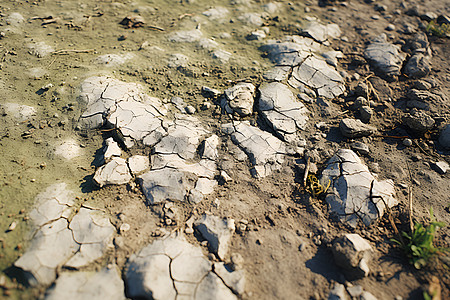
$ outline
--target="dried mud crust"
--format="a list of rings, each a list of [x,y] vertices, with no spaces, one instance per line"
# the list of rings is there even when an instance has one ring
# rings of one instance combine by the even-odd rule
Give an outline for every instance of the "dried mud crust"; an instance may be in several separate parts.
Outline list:
[[[394,232],[386,216],[368,227],[360,224],[354,228],[342,224],[329,212],[326,202],[310,198],[304,189],[301,169],[303,152],[314,160],[319,169],[317,176],[326,168],[328,159],[339,149],[352,147],[353,143],[339,134],[339,121],[345,117],[359,117],[360,112],[353,109],[356,96],[350,95],[315,103],[303,102],[309,113],[308,127],[303,134],[303,123],[291,125],[306,141],[293,150],[287,149],[283,140],[289,140],[292,132],[277,131],[277,126],[255,114],[237,122],[222,114],[217,98],[211,109],[195,113],[202,126],[207,125],[208,134],[216,134],[220,140],[215,161],[218,170],[225,170],[233,180],[222,180],[212,193],[201,196],[202,200],[194,205],[188,202],[160,203],[152,205],[133,180],[128,184],[97,189],[90,186],[91,178],[87,177],[82,185],[88,192],[83,198],[87,205],[103,208],[115,229],[113,243],[102,258],[81,270],[107,272],[116,268],[124,275],[131,257],[162,238],[168,232],[186,231],[186,240],[211,264],[219,264],[220,259],[211,255],[201,233],[187,234],[190,218],[208,213],[223,218],[233,218],[237,224],[227,252],[242,254],[246,280],[245,291],[237,297],[244,299],[327,299],[332,282],[346,283],[346,279],[334,260],[331,250],[333,240],[345,233],[357,233],[370,242],[375,252],[369,265],[370,275],[351,282],[381,299],[393,299],[397,296],[418,300],[431,275],[439,275],[443,298],[450,296],[448,270],[441,264],[433,264],[420,272],[408,265],[405,257],[388,242]],[[427,218],[429,207],[433,207],[436,218],[450,224],[450,215],[448,211],[450,188],[449,174],[440,175],[430,167],[437,160],[449,161],[447,152],[436,142],[441,125],[449,122],[450,65],[448,58],[450,51],[450,39],[429,37],[432,69],[423,80],[431,82],[429,90],[434,95],[428,104],[435,120],[440,121],[426,135],[411,131],[403,122],[401,116],[407,113],[409,99],[406,93],[418,80],[401,75],[393,81],[369,66],[363,53],[372,38],[382,33],[391,33],[390,43],[406,44],[413,36],[400,31],[406,23],[416,25],[424,22],[417,16],[406,15],[406,11],[418,3],[424,11],[429,7],[443,15],[450,13],[441,1],[407,2],[405,9],[399,1],[385,1],[375,4],[387,6],[385,11],[363,1],[349,1],[346,5],[338,1],[312,2],[299,3],[276,2],[284,8],[265,20],[271,31],[267,39],[279,39],[286,35],[295,35],[302,32],[288,13],[295,10],[301,16],[314,15],[323,21],[338,24],[343,34],[340,39],[330,39],[331,48],[342,51],[345,57],[338,60],[338,69],[347,72],[345,89],[353,92],[361,82],[374,89],[367,97],[375,103],[370,125],[379,130],[374,136],[355,139],[369,145],[370,153],[359,156],[372,172],[379,174],[379,180],[390,179],[394,182],[399,206],[392,208],[393,218],[400,230],[407,230],[408,185],[413,186],[414,219],[421,222]],[[204,99],[200,94],[200,86],[207,85],[224,90],[243,77],[259,88],[264,82],[263,73],[271,69],[268,59],[261,61],[258,71],[233,66],[229,69],[223,57],[220,65],[212,67],[204,63],[194,63],[174,68],[162,66],[152,69],[120,67],[120,80],[140,83],[153,90],[150,95],[162,98],[177,95],[187,99],[198,108]],[[275,139],[277,147],[267,147],[265,153],[258,152],[258,142],[248,143],[261,126],[265,132],[254,136],[269,136],[263,142]],[[149,13],[148,23],[165,18],[160,25],[169,31],[170,8],[161,13]],[[449,231],[440,230],[436,239],[436,245],[448,247],[450,240]],[[123,48],[137,48],[143,44],[123,28],[122,33],[130,35]],[[134,154],[150,155],[138,141],[135,147],[124,151],[129,158]],[[197,148],[184,147],[169,153],[189,152],[189,159],[199,160]],[[103,17],[106,23],[117,24],[124,16],[115,17],[108,13]],[[404,146],[399,136],[405,136],[417,143],[410,147]],[[249,136],[233,136],[233,129],[245,128]],[[155,126],[164,136],[168,128],[158,119]],[[212,266],[208,265],[206,273],[212,274],[222,289],[223,277],[219,282]],[[287,68],[290,78],[295,78],[299,65]],[[338,85],[336,96],[342,92],[341,74],[333,84]],[[202,11],[183,2],[185,12]],[[16,288],[12,296],[32,297]],[[75,120],[84,107],[67,115]],[[105,117],[111,127],[117,126],[110,115]],[[391,32],[385,29],[391,22],[397,29]],[[81,134],[90,136],[98,133],[81,130]],[[125,136],[138,140],[131,130]],[[73,64],[68,57],[60,60],[64,63]],[[93,176],[93,168],[82,175]],[[179,198],[184,199],[188,193],[184,190]],[[194,42],[200,39],[194,29]],[[105,136],[113,135],[112,131],[103,131]],[[57,272],[68,271],[59,265]],[[117,34],[105,33],[112,39]],[[226,287],[226,295],[234,297]],[[309,86],[315,91],[321,86]],[[85,117],[101,115],[96,112]],[[161,115],[152,111],[152,117]],[[324,127],[318,126],[320,122],[325,122]],[[109,66],[114,58],[109,56]],[[230,254],[224,260],[230,262]],[[96,151],[93,146],[87,151]],[[305,7],[310,10],[304,15]]]

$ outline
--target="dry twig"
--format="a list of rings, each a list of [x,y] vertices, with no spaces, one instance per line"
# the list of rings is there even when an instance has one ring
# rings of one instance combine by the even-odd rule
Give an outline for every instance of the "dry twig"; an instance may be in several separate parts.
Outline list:
[[[410,183],[408,187],[408,191],[409,209],[409,223],[411,232],[413,232],[414,228],[413,222],[412,220],[413,208],[413,204],[412,187],[412,183],[413,185],[411,171],[409,165],[407,161],[406,160],[407,169],[408,167]]]
[[[59,54],[63,55],[71,53],[89,53],[94,51],[94,49],[80,50],[70,49],[66,49],[64,50],[60,50],[52,52],[52,55],[59,55]]]
[[[306,184],[309,171],[310,167],[310,157],[307,157],[306,161],[306,165],[303,179],[303,184],[306,188]]]

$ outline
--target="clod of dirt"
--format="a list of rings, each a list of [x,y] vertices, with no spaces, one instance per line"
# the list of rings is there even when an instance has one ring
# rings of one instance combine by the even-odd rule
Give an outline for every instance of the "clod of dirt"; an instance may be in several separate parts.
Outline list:
[[[142,27],[145,25],[145,21],[143,17],[137,15],[133,15],[131,16],[127,16],[118,24],[123,25],[128,28],[135,28]]]
[[[400,51],[400,47],[396,45],[391,44],[387,42],[387,38],[385,34],[381,34],[381,35],[374,39],[370,45],[366,49],[364,53],[365,57],[373,66],[377,70],[384,76],[391,80],[395,79],[396,77],[400,75],[400,71],[402,67],[403,62],[406,57],[406,55]]]
[[[218,217],[211,215],[204,214],[201,219],[195,222],[195,226],[197,230],[199,230],[203,237],[208,241],[211,248],[214,253],[217,254],[219,258],[223,260],[227,254],[230,241],[235,230],[235,225],[233,219],[222,219]]]
[[[360,236],[357,234],[347,234],[342,237],[337,239],[333,242],[332,251],[335,263],[343,269],[347,278],[351,280],[359,279],[367,276],[370,270],[368,266],[373,250],[370,244]]]
[[[360,137],[369,136],[376,132],[376,128],[372,126],[363,123],[359,120],[347,118],[346,119],[342,119],[339,125],[339,128],[343,136],[350,138],[356,138]]]
[[[254,85],[250,83],[241,82],[234,86],[229,88],[224,91],[224,97],[222,98],[221,105],[222,107],[227,113],[232,114],[235,112],[242,117],[250,115],[253,113],[254,95],[256,89]]]

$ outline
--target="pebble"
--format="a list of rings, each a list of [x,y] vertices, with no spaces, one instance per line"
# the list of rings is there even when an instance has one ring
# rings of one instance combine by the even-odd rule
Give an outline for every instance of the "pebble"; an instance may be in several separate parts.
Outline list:
[[[191,114],[193,114],[197,111],[196,110],[193,106],[189,105],[188,106],[187,105],[185,109],[186,113],[193,115]]]
[[[375,6],[375,10],[378,11],[387,11],[387,6],[385,5],[376,4]]]
[[[367,145],[361,142],[355,141],[351,146],[352,150],[354,150],[360,153],[360,154],[367,155],[370,153],[369,148]]]
[[[412,146],[412,140],[408,138],[405,138],[402,143],[403,143],[404,146],[408,147]]]
[[[422,15],[420,15],[420,18],[425,21],[429,22],[438,18],[437,14],[433,12],[427,12]]]
[[[358,297],[363,293],[363,289],[362,286],[358,285],[356,285],[347,288],[348,293],[353,297]]]
[[[202,103],[201,108],[203,110],[207,110],[211,107],[211,103],[206,101]]]
[[[444,174],[450,169],[450,167],[448,163],[444,161],[439,161],[432,164],[432,165],[434,168],[438,173],[443,175]]]
[[[123,223],[120,227],[119,229],[121,233],[124,232],[129,231],[131,227],[130,224],[126,223]]]
[[[232,266],[233,270],[238,270],[243,268],[244,260],[244,259],[241,254],[237,253],[233,253],[231,254],[231,258]]]
[[[361,121],[365,123],[369,123],[370,120],[373,114],[373,110],[369,107],[371,106],[361,106],[363,107],[359,108],[360,118]]]
[[[391,24],[389,24],[386,28],[387,31],[394,31],[395,29],[395,25]]]
[[[411,157],[413,161],[418,161],[422,160],[422,157],[418,154],[413,154]]]
[[[13,221],[8,228],[7,232],[8,230],[8,232],[12,231],[16,228],[17,224],[15,221]]]

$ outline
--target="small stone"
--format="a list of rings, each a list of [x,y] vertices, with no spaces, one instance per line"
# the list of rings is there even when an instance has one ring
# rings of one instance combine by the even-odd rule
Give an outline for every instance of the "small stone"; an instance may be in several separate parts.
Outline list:
[[[405,71],[404,71],[406,75],[411,78],[418,78],[423,77],[429,74],[431,70],[431,65],[430,56],[419,53],[417,53],[412,56],[408,61],[405,67]]]
[[[244,259],[241,254],[237,253],[232,253],[231,255],[231,259],[233,270],[238,270],[243,269]]]
[[[347,234],[342,237],[336,239],[333,243],[332,251],[336,264],[342,268],[346,276],[350,280],[359,279],[367,276],[369,272],[367,264],[371,257],[373,250],[371,246],[367,241],[357,234]]]
[[[232,180],[232,179],[226,172],[222,170],[220,173],[220,178],[225,182],[231,182]]]
[[[425,21],[429,22],[438,18],[437,14],[433,12],[425,12],[424,14],[420,15],[420,18]]]
[[[354,285],[356,286],[351,286],[347,288],[347,290],[350,295],[355,298],[359,297],[363,292],[363,290],[362,286],[358,285]]]
[[[263,30],[258,30],[251,32],[246,38],[249,40],[261,40],[265,39],[267,35],[266,34]]]
[[[206,86],[202,86],[201,91],[202,95],[207,98],[214,98],[220,95],[222,93],[219,90],[211,88]]]
[[[131,228],[130,224],[126,223],[124,223],[120,226],[119,230],[121,233],[124,232],[129,231]]]
[[[386,28],[387,31],[394,31],[395,29],[395,25],[391,24],[389,24]]]
[[[185,109],[186,113],[187,113],[191,115],[195,113],[196,111],[196,110],[193,106],[189,105],[188,106],[187,105]]]
[[[441,25],[444,24],[450,24],[450,16],[446,15],[440,15],[437,19],[437,21],[436,19],[437,24]]]
[[[377,298],[372,294],[366,291],[363,291],[361,295],[360,296],[360,300],[377,300]]]
[[[216,253],[220,259],[224,259],[227,253],[229,244],[235,229],[234,219],[222,219],[218,217],[204,214],[201,219],[194,223],[197,229],[198,229],[205,239],[207,239],[214,253]]]
[[[432,86],[430,83],[423,80],[418,80],[413,83],[413,88],[419,90],[429,90],[433,87]]]
[[[412,140],[407,138],[405,138],[402,143],[403,143],[404,146],[408,147],[412,146]]]
[[[352,144],[351,146],[352,150],[359,152],[360,154],[367,155],[370,153],[369,148],[366,144],[365,144],[361,142],[357,141],[353,143]]]
[[[346,118],[346,119],[341,120],[339,127],[341,132],[343,136],[350,138],[356,138],[365,136],[369,136],[376,132],[376,128],[373,127],[369,125],[367,125],[358,120]]]
[[[386,5],[376,4],[375,5],[375,10],[378,11],[387,11],[387,7]]]
[[[348,298],[345,290],[345,286],[341,284],[337,283],[334,283],[334,285],[332,289],[330,291],[328,296],[328,300],[347,300]],[[321,297],[317,298],[320,299],[321,299]]]
[[[211,107],[211,103],[206,101],[202,103],[201,108],[203,110],[207,110]]]
[[[224,96],[221,102],[221,105],[226,112],[230,114],[235,113],[242,117],[252,114],[253,110],[255,87],[253,84],[249,83],[241,82],[232,87],[229,88],[224,91],[225,98]]]
[[[376,69],[390,80],[394,80],[398,76],[400,75],[400,71],[403,65],[403,62],[406,57],[406,55],[400,51],[400,47],[387,42],[387,37],[385,34],[381,34],[381,35],[374,39],[369,45],[364,52],[365,57],[372,65]]]
[[[357,101],[359,97],[363,97],[363,99],[367,101],[366,98],[369,96],[368,91],[369,93],[369,88],[367,84],[363,82],[359,82],[361,83],[358,83],[354,90],[355,95],[358,96]],[[355,74],[357,74],[356,72]],[[359,77],[359,74],[358,75]]]
[[[415,131],[419,133],[424,133],[429,130],[432,129],[435,123],[434,119],[432,118],[424,112],[420,111],[416,109],[412,109],[410,113],[403,117],[403,122],[410,128]]]
[[[360,117],[361,121],[364,123],[368,123],[370,120],[373,114],[373,110],[369,107],[371,106],[363,106],[359,109]]]
[[[13,221],[8,228],[7,231],[8,232],[12,231],[16,228],[17,224],[15,221]]]
[[[432,164],[433,167],[438,173],[443,175],[444,174],[450,169],[450,167],[448,163],[444,161],[439,161]]]

